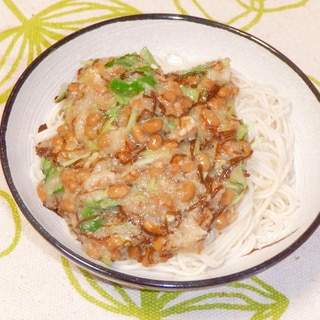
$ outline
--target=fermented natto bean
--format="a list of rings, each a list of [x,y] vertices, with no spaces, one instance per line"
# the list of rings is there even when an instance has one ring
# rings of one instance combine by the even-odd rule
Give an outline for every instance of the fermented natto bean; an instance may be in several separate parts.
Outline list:
[[[218,229],[216,230],[221,230],[225,228],[225,227],[229,225],[228,219],[227,218],[223,212],[222,214],[221,214],[215,219],[213,224],[214,228]]]
[[[117,121],[118,121],[119,126],[126,126],[130,117],[132,110],[130,105],[127,105],[123,107]]]
[[[41,201],[45,202],[47,199],[47,194],[44,187],[44,182],[40,182],[37,187],[37,193],[39,197],[41,200]]]
[[[123,180],[127,183],[130,184],[137,180],[139,178],[140,174],[138,170],[134,169],[131,170],[123,176]]]
[[[160,236],[156,238],[153,242],[153,247],[155,251],[162,251],[165,244],[166,244],[167,240],[167,238],[162,236]]]
[[[70,142],[75,140],[76,138],[75,133],[73,131],[69,130],[65,133],[65,139]]]
[[[60,174],[60,178],[62,182],[63,183],[67,183],[69,181],[76,181],[77,175],[77,173],[71,169],[67,168],[63,170],[62,170]]]
[[[129,194],[130,188],[129,186],[123,183],[119,183],[114,185],[110,187],[109,186],[108,192],[108,196],[112,199],[123,198],[127,196]]]
[[[141,254],[141,250],[140,250],[139,246],[133,246],[128,248],[128,254],[129,258],[133,259],[137,259]]]
[[[167,91],[163,93],[163,98],[169,102],[171,102],[175,101],[175,100],[177,96],[177,94],[173,91]]]
[[[184,78],[184,83],[185,83],[189,86],[197,87],[196,86],[198,85],[199,81],[199,76],[197,75],[190,75]],[[202,83],[201,84],[202,86]]]
[[[69,93],[79,93],[81,92],[80,87],[80,83],[71,83],[69,84],[67,89]]]
[[[178,170],[179,172],[180,168],[183,172],[188,172],[192,171],[194,163],[192,159],[191,159],[187,156],[183,154],[178,154],[178,153],[173,155],[171,160],[170,162],[172,166],[173,169],[174,167],[174,171]]]
[[[86,126],[84,127],[84,131],[85,135],[89,138],[87,139],[91,139],[91,140],[97,137],[97,133],[98,134],[96,129],[90,126]]]
[[[233,87],[232,91],[233,95],[237,95],[238,94],[240,90],[239,87],[235,87],[237,86]]]
[[[94,126],[98,124],[102,118],[101,114],[98,113],[98,112],[95,112],[91,113],[87,116],[86,121],[86,125],[90,126]]]
[[[52,147],[56,148],[60,148],[63,147],[64,143],[64,138],[60,136],[54,136],[51,141],[51,143]]]
[[[189,109],[193,106],[193,102],[192,101],[189,97],[185,96],[181,98],[181,99],[183,106],[187,108],[188,109]]]
[[[70,169],[65,169],[61,172],[60,177],[60,178],[67,192],[73,193],[76,190],[78,186],[77,177],[77,173],[73,171]]]
[[[220,88],[217,94],[219,97],[224,98],[228,97],[228,96],[232,95],[233,91],[231,87],[229,86],[224,86]]]
[[[251,148],[249,144],[245,141],[241,140],[243,141],[240,141],[243,153],[246,155],[251,153]]]
[[[151,135],[147,144],[148,149],[152,150],[156,150],[160,148],[162,145],[163,140],[161,136],[158,134],[154,134],[152,135]]]
[[[164,173],[166,169],[167,168],[163,165],[164,166],[152,166],[149,170],[151,178],[152,177],[157,177]]]
[[[113,253],[117,250],[123,246],[123,242],[125,242],[118,236],[113,236],[109,238],[107,242],[106,240],[106,245],[108,249],[111,253]]]
[[[151,134],[152,133],[156,133],[161,130],[163,125],[163,121],[161,119],[157,118],[152,118],[154,119],[150,119],[144,122],[143,122],[141,126],[144,131]]]
[[[208,106],[213,109],[217,109],[221,108],[224,104],[224,99],[218,97],[215,97],[211,98],[208,102]]]
[[[77,173],[76,180],[77,178],[78,183],[82,184],[90,175],[90,171],[86,169],[83,169],[78,172]]]
[[[182,202],[186,202],[192,200],[195,194],[196,190],[195,184],[191,181],[186,181],[182,187],[182,193],[181,200]]]
[[[164,149],[171,150],[177,148],[179,144],[177,141],[173,140],[165,140],[163,146]]]
[[[71,213],[75,212],[75,207],[74,203],[66,199],[62,199],[60,202],[60,207],[63,212],[67,212]]]
[[[57,129],[57,133],[62,134],[66,132],[67,130],[68,132],[68,126],[67,124],[64,124],[60,125]]]
[[[168,89],[175,93],[178,96],[180,96],[182,93],[180,86],[177,82],[170,82],[168,86]]]
[[[209,79],[204,79],[201,83],[201,88],[206,89],[204,90],[210,91],[214,88],[215,84],[215,82],[213,80]]]
[[[222,206],[226,206],[230,204],[232,201],[234,197],[234,193],[233,189],[229,188],[226,188],[225,192],[223,193],[221,198],[220,203]]]
[[[194,167],[194,162],[189,157],[185,157],[180,163],[181,170],[186,173],[192,171]]]
[[[159,235],[163,234],[164,230],[162,226],[153,222],[149,220],[145,220],[143,223],[143,227],[147,233]]]
[[[147,135],[142,129],[140,125],[137,124],[132,127],[132,133],[133,137],[138,143],[142,144],[146,142],[148,137]]]
[[[202,119],[203,119],[207,126],[211,127],[215,127],[219,125],[220,122],[219,119],[216,114],[212,111],[208,109],[204,108],[205,109],[202,109],[200,114]]]
[[[213,65],[215,66],[213,66],[215,70],[220,71],[224,69],[223,62],[222,61],[218,61]]]
[[[155,195],[153,198],[154,203],[155,203],[160,206],[166,207],[171,209],[173,205],[173,200],[170,195],[165,193],[160,193],[162,194]]]
[[[111,142],[110,135],[109,131],[108,131],[104,133],[103,133],[100,138],[98,144],[99,142],[99,146],[102,150],[103,149],[109,146]]]
[[[69,192],[73,193],[77,189],[78,185],[77,181],[69,180],[71,181],[69,181],[64,185],[66,190]]]
[[[197,159],[203,171],[208,171],[210,168],[211,164],[210,163],[210,159],[209,157],[206,153],[202,152],[201,152],[197,155]]]

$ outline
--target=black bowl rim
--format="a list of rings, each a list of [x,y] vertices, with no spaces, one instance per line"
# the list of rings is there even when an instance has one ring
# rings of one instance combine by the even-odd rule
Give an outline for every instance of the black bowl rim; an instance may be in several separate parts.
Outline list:
[[[147,288],[164,290],[173,289],[175,290],[200,289],[222,285],[232,282],[239,281],[263,271],[281,261],[302,245],[314,232],[320,224],[320,212],[308,228],[295,242],[272,258],[258,265],[236,273],[225,276],[201,280],[187,281],[168,281],[145,278],[130,275],[93,263],[89,260],[82,257],[71,250],[58,241],[45,230],[34,217],[23,202],[13,182],[8,161],[6,150],[6,132],[11,110],[22,86],[27,80],[29,76],[40,63],[43,60],[55,50],[79,36],[106,25],[117,23],[140,20],[176,20],[205,25],[211,27],[225,30],[251,41],[264,48],[281,60],[297,73],[320,103],[320,93],[309,79],[296,64],[279,51],[264,41],[248,33],[227,25],[217,22],[197,17],[178,14],[164,13],[160,14],[156,13],[151,14],[141,14],[125,16],[106,20],[89,26],[79,30],[69,35],[52,45],[36,58],[26,69],[19,78],[12,91],[5,106],[1,123],[0,132],[1,145],[0,154],[4,174],[9,188],[20,209],[31,225],[52,245],[60,251],[65,257],[98,276],[109,281],[140,288]]]

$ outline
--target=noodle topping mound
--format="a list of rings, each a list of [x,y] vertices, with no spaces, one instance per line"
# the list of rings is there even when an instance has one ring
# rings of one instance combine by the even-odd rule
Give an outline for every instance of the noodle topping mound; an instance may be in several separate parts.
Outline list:
[[[120,57],[102,58],[86,62],[78,72],[76,78],[56,100],[60,107],[61,120],[51,137],[37,144],[36,151],[41,158],[41,167],[44,177],[38,186],[38,194],[44,205],[64,218],[88,255],[109,264],[116,260],[134,259],[146,266],[166,261],[179,252],[201,252],[206,237],[213,228],[220,230],[231,224],[237,217],[236,206],[247,189],[245,162],[252,154],[251,146],[246,140],[247,127],[234,113],[234,99],[240,89],[232,83],[229,59],[208,62],[185,71],[164,73],[149,51],[145,48],[138,53],[127,54]],[[49,130],[46,125],[42,125],[40,130]]]

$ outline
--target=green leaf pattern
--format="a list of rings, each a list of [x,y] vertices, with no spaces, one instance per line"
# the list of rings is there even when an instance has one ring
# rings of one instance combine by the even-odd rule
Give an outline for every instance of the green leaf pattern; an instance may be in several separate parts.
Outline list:
[[[137,297],[136,290],[104,282],[82,269],[71,265],[66,259],[62,257],[62,265],[69,282],[83,299],[106,311],[106,317],[113,313],[143,320],[182,319],[183,315],[210,310],[213,317],[218,310],[224,310],[226,317],[235,318],[239,312],[246,313],[248,319],[279,319],[287,309],[289,301],[283,294],[257,277],[210,290],[200,291],[196,294],[185,292],[164,292],[144,290],[139,290],[139,301],[135,301],[133,297]],[[58,1],[39,12],[29,17],[25,16],[13,0],[3,0],[4,6],[16,17],[16,26],[0,31],[0,105],[6,101],[14,83],[22,71],[42,52],[51,45],[70,33],[95,22],[126,15],[142,13],[139,9],[119,0],[103,0],[99,1],[89,0],[64,0]],[[177,13],[190,14],[187,9],[191,7],[203,17],[225,23],[247,31],[259,22],[263,15],[285,10],[293,10],[306,4],[308,0],[295,0],[289,1],[241,0],[229,1],[231,16],[215,16],[219,6],[225,6],[225,1],[217,1],[209,7],[211,1],[191,0],[172,0]],[[6,248],[0,250],[0,259],[12,252],[20,239],[21,225],[19,214],[13,199],[7,192],[0,190],[0,197],[8,203],[13,217],[15,228],[11,244]],[[310,75],[311,80],[320,88],[320,80]]]
[[[257,24],[264,14],[269,13],[297,8],[307,3],[309,0],[302,0],[298,1],[294,0],[288,2],[281,0],[276,1],[254,0],[234,0],[232,4],[228,3],[228,8],[227,12],[235,12],[234,16],[230,17],[225,17],[225,20],[220,21],[226,24],[234,26],[245,31],[247,31]],[[225,8],[226,2],[222,1],[215,3],[213,7],[210,2],[206,2],[206,6],[202,6],[202,1],[193,0],[189,1],[179,0],[174,0],[174,2],[179,11],[184,14],[190,14],[185,7],[187,7],[186,3],[187,1],[190,8],[190,2],[197,8],[202,15],[208,19],[218,21],[214,15],[214,12]]]
[[[0,191],[0,200],[4,200],[9,206],[10,211],[12,215],[13,219],[14,230],[12,238],[10,241],[9,245],[6,245],[3,249],[2,246],[4,241],[0,241],[0,259],[11,253],[14,250],[20,239],[21,233],[21,222],[17,206],[14,201],[11,195],[6,192],[7,191],[1,190]],[[6,228],[7,230],[8,226],[6,225],[0,224],[0,233],[4,235],[4,230],[1,230],[1,228]]]
[[[131,14],[137,14],[142,12],[119,0],[102,1],[101,2],[88,0],[84,1],[68,0],[63,0],[56,3],[29,18],[24,16],[17,6],[10,0],[2,0],[16,17],[20,25],[4,31],[0,32],[0,47],[4,53],[0,58],[0,70],[4,75],[0,80],[0,103],[4,103],[7,99],[12,87],[13,82],[26,67],[42,52],[47,48],[70,33],[91,24],[108,19]]]
[[[134,301],[131,296],[134,290],[115,284],[107,283],[99,280],[83,269],[71,265],[67,258],[62,258],[62,263],[69,281],[80,295],[88,301],[107,311],[123,315],[129,315],[139,320],[150,320],[173,319],[172,316],[182,315],[188,313],[210,311],[213,316],[218,310],[226,310],[226,314],[230,314],[230,318],[238,312],[247,312],[248,318],[261,320],[268,319],[278,320],[286,309],[289,302],[285,296],[274,288],[255,276],[245,281],[233,283],[225,286],[203,291],[196,295],[181,291],[165,292],[146,290],[140,290],[140,301]]]

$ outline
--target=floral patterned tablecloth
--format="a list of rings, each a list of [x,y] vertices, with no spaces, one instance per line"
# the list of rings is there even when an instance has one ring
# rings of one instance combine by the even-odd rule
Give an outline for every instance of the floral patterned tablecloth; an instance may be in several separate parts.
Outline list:
[[[219,287],[197,291],[177,292],[163,292],[133,289],[104,282],[71,263],[63,257],[34,230],[19,211],[8,189],[2,172],[0,172],[0,320],[53,319],[153,319],[261,319],[320,319],[320,230],[316,231],[311,238],[296,251],[276,266],[246,280]],[[1,115],[13,85],[27,65],[49,46],[70,33],[95,22],[126,15],[141,13],[177,13],[202,17],[228,24],[257,36],[281,51],[302,69],[318,88],[320,88],[320,0],[131,0],[127,1],[113,0],[35,0],[31,1],[13,0],[0,0],[0,111]]]

